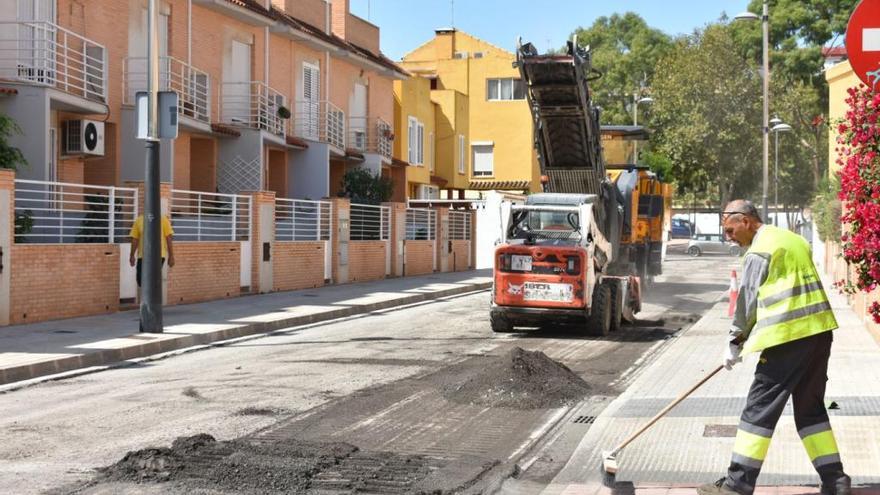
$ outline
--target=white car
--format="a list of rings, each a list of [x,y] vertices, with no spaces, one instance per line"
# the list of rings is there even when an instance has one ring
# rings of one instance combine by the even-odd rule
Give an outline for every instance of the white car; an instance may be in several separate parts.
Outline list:
[[[687,249],[688,254],[695,257],[705,254],[725,254],[733,256],[741,256],[744,252],[741,247],[722,238],[721,234],[694,234],[688,244]]]

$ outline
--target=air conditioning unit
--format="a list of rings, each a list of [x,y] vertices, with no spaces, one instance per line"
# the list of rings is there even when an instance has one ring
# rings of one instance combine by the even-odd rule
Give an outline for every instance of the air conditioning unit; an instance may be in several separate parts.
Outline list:
[[[96,121],[88,120],[70,120],[65,122],[64,141],[64,153],[67,155],[85,155],[104,156],[105,151],[104,136],[104,123]]]
[[[422,184],[423,185],[419,185],[418,192],[418,199],[440,199],[440,191],[438,186]]]

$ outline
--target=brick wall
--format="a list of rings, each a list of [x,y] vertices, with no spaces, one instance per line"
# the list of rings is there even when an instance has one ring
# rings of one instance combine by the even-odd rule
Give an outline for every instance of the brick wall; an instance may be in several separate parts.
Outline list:
[[[452,240],[452,250],[449,255],[449,264],[453,271],[465,271],[469,269],[468,261],[469,257],[468,254],[470,250],[470,241],[462,240]]]
[[[351,241],[349,244],[349,282],[361,282],[373,280],[385,279],[386,257],[386,241]]]
[[[176,265],[168,270],[167,305],[191,303],[232,297],[240,295],[240,244],[236,242],[174,242],[173,247]]]
[[[118,310],[119,296],[119,246],[105,244],[49,245],[20,245],[13,245],[11,256],[10,323],[15,324],[114,312]]]
[[[173,189],[191,190],[190,170],[190,133],[186,132],[180,132],[178,138],[173,141],[174,152],[173,163]]]
[[[322,30],[325,28],[326,18],[326,3],[322,0],[284,0],[285,8],[286,12],[294,17]],[[276,0],[273,0],[273,3],[280,3]]]
[[[325,253],[324,242],[275,242],[273,246],[273,291],[284,291],[324,286],[324,259]]]
[[[358,46],[366,49],[376,54],[380,52],[379,33],[379,28],[371,23],[354,15],[349,14],[346,20],[346,40]]]
[[[433,257],[434,241],[405,241],[405,276],[412,276],[433,273]]]
[[[331,7],[331,24],[333,33],[341,38],[345,39],[346,23],[349,12],[349,0],[332,0]]]

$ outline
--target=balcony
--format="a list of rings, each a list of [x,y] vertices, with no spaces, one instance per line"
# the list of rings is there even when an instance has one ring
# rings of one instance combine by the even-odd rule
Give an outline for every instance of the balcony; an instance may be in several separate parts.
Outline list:
[[[295,120],[295,135],[300,138],[327,143],[343,151],[346,145],[345,122],[345,116],[343,111],[329,101],[297,101]]]
[[[106,102],[106,87],[107,67],[105,47],[51,22],[37,21],[2,21],[0,25],[0,78],[15,81],[54,88],[71,95],[97,102]]]
[[[385,160],[391,160],[392,156],[393,134],[393,130],[392,126],[381,118],[371,119],[368,117],[350,117],[347,148],[361,152],[380,154]]]
[[[159,91],[173,91],[179,94],[178,109],[179,115],[193,119],[205,124],[211,124],[210,78],[208,74],[184,62],[172,57],[159,57]],[[148,71],[148,59],[144,57],[128,57],[123,60],[124,85],[123,92],[123,103],[127,105],[134,105],[136,92],[147,91]]]
[[[288,128],[285,116],[289,117],[289,112],[284,95],[262,82],[253,81],[249,82],[225,82],[222,86],[221,108],[222,112],[222,122],[231,125],[263,130],[279,136],[284,136]]]

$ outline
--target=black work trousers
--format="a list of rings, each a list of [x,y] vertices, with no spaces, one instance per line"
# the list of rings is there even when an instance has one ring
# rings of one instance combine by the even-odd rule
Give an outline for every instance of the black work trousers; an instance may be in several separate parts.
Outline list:
[[[835,481],[845,476],[824,403],[828,364],[833,337],[830,331],[769,348],[762,352],[741,418],[732,459],[725,484],[740,493],[747,495],[753,493],[774,429],[791,395],[796,427],[809,456],[824,485],[833,486]]]

